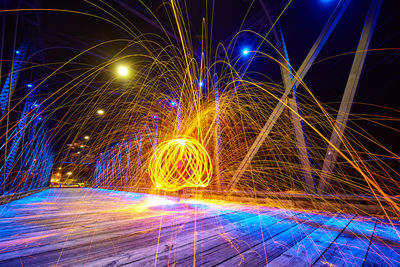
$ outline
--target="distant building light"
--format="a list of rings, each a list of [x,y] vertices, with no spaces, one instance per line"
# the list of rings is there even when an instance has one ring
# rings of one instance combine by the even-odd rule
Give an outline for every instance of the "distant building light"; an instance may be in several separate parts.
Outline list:
[[[100,109],[98,111],[97,109],[97,114],[102,115],[104,115],[105,111],[104,113],[104,110]]]
[[[34,86],[31,84],[27,84],[28,89],[29,88],[32,88]]]
[[[84,136],[85,141],[86,140],[89,140],[90,137],[88,136]]]

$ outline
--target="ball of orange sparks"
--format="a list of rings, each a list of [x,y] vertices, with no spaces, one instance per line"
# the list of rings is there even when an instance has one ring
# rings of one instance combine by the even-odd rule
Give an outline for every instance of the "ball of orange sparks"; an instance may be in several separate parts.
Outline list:
[[[202,144],[191,138],[179,138],[160,143],[151,158],[148,171],[154,185],[158,188],[168,191],[176,191],[186,187],[206,187],[210,182],[212,174],[212,163],[210,157]]]

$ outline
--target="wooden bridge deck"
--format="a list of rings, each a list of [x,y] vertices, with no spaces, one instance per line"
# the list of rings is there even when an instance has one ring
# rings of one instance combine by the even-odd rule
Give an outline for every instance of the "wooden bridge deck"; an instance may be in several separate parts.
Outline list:
[[[318,266],[400,266],[400,238],[397,232],[400,228],[397,221],[392,225],[387,222],[370,217],[328,213],[312,213],[246,205],[200,203],[169,200],[151,195],[96,189],[80,189],[51,189],[43,191],[0,207],[0,266],[186,266]]]

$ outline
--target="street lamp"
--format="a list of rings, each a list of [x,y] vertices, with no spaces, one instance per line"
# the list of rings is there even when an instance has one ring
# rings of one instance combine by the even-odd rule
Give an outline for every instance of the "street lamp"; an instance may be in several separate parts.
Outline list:
[[[103,109],[99,109],[98,111],[97,109],[97,114],[100,115],[104,115],[105,113]]]
[[[72,174],[72,172],[67,172],[66,174],[69,176],[73,175]]]
[[[126,66],[122,66],[122,65],[118,67],[117,70],[118,75],[121,76],[125,77],[129,74],[129,70]]]
[[[90,137],[88,136],[84,136],[85,141],[86,140],[89,140]]]

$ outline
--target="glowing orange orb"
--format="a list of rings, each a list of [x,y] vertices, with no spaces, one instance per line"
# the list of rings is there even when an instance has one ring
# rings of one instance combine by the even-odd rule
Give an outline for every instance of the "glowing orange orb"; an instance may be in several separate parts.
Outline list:
[[[187,187],[206,187],[210,182],[212,174],[212,165],[210,157],[202,144],[195,140],[190,138],[180,138],[178,139],[173,139],[159,144],[150,161],[149,167],[148,171],[154,185],[158,188],[168,191],[175,191]]]

